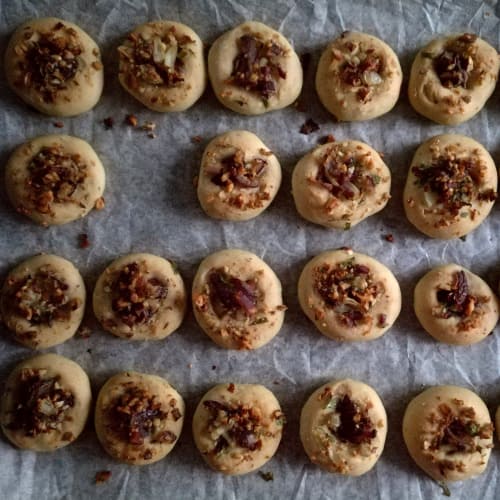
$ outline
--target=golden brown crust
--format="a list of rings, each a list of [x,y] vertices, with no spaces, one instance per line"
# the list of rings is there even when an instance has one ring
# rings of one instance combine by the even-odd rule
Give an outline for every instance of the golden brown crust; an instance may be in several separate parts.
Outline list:
[[[11,37],[5,55],[5,69],[8,82],[13,91],[26,102],[41,112],[53,116],[74,116],[85,112],[93,108],[100,98],[103,87],[103,67],[98,46],[83,30],[73,23],[56,18],[42,18],[29,21],[20,26]]]

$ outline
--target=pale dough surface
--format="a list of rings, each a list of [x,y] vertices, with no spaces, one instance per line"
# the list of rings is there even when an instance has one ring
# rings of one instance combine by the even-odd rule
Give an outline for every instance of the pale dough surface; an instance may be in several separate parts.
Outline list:
[[[277,158],[255,134],[244,130],[236,130],[228,132],[216,137],[207,145],[202,158],[198,180],[197,192],[200,203],[203,209],[209,216],[219,219],[240,221],[254,218],[265,210],[271,203],[276,195],[281,183],[282,174],[280,165]],[[246,187],[236,182],[227,183],[227,187],[216,184],[212,180],[223,168],[221,161],[238,152],[243,152],[244,162],[250,164],[257,159],[266,162],[263,172],[257,179],[258,186],[252,187]]]
[[[201,96],[205,90],[207,78],[203,49],[203,43],[197,34],[189,27],[181,23],[166,20],[144,23],[135,28],[118,49],[119,63],[119,80],[121,84],[127,91],[148,108],[160,112],[167,112],[184,111],[193,105]],[[158,79],[158,74],[150,75],[146,79],[135,76],[134,39],[140,39],[153,43],[153,63],[149,64],[163,72],[166,68],[173,70],[176,61],[182,61],[181,81],[170,85],[163,80]]]
[[[260,22],[248,21],[221,35],[213,44],[208,55],[208,71],[210,80],[216,96],[223,105],[236,112],[248,115],[257,115],[283,108],[293,103],[299,96],[303,81],[303,73],[300,61],[295,51],[288,41],[282,34]],[[284,54],[276,57],[277,62],[281,65],[286,74],[286,78],[277,81],[277,93],[271,96],[264,102],[263,98],[256,93],[252,92],[228,82],[233,70],[233,63],[238,54],[237,40],[244,35],[251,35],[264,42],[272,41],[284,50]]]
[[[466,388],[454,386],[435,386],[427,389],[414,398],[407,406],[403,420],[403,437],[410,454],[419,467],[437,481],[461,481],[479,475],[486,469],[493,444],[493,429],[488,409],[479,396]],[[438,434],[438,420],[442,414],[439,407],[444,404],[451,409],[453,419],[465,408],[472,408],[474,412],[474,420],[477,425],[491,427],[490,437],[475,436],[474,441],[477,448],[474,452],[458,451],[452,451],[447,444],[443,444],[437,449],[433,449],[432,442]]]
[[[85,426],[90,410],[92,397],[90,384],[88,376],[80,366],[72,360],[56,354],[50,353],[33,357],[22,362],[12,371],[7,380],[1,403],[0,416],[1,425],[5,435],[13,444],[20,448],[36,451],[52,451],[68,445],[78,438]],[[21,373],[26,370],[42,370],[42,380],[57,377],[59,385],[63,390],[71,392],[74,398],[72,407],[66,410],[65,417],[59,429],[54,429],[32,436],[27,435],[22,429],[10,429],[8,425],[12,423],[12,414],[19,403],[16,396],[16,391],[19,386]]]
[[[229,349],[257,349],[270,341],[279,331],[283,323],[286,308],[283,304],[281,283],[275,273],[262,259],[250,252],[237,249],[227,249],[211,254],[202,261],[198,269],[193,282],[192,294],[194,315],[199,325],[212,340],[220,346]],[[215,312],[210,296],[211,292],[209,281],[209,276],[212,271],[218,269],[222,269],[231,276],[244,282],[249,281],[255,283],[257,296],[255,313],[248,316],[241,314],[234,315],[229,312],[220,316]]]
[[[309,261],[304,268],[300,276],[298,284],[298,294],[299,302],[303,311],[321,333],[330,338],[341,341],[366,341],[376,339],[385,333],[395,322],[401,310],[401,291],[398,283],[392,272],[385,266],[376,260],[366,255],[354,252],[350,249],[341,249],[323,252]],[[339,304],[333,306],[327,303],[320,293],[317,285],[319,275],[323,280],[330,271],[352,264],[354,266],[362,266],[363,272],[350,283],[346,281],[354,294],[357,288],[365,287],[369,290],[372,286],[376,286],[377,290],[373,299],[364,306],[362,301],[357,301],[347,294],[346,300],[337,297]],[[363,318],[353,324],[345,320],[343,314],[345,309],[363,312]],[[328,291],[332,296],[337,293],[333,286]]]
[[[61,257],[49,254],[41,254],[23,262],[11,270],[5,281],[0,298],[0,309],[4,323],[11,332],[15,340],[24,345],[33,349],[42,349],[58,345],[74,336],[83,318],[86,300],[86,293],[85,286],[82,276],[72,263]],[[67,287],[63,292],[67,299],[64,304],[74,301],[74,305],[68,313],[68,319],[56,319],[40,322],[29,317],[29,312],[22,314],[18,311],[12,309],[9,304],[21,283],[31,276],[36,276],[40,272],[49,275],[61,282],[63,287]],[[34,290],[28,281],[23,292],[23,307],[31,307],[35,310],[49,310],[54,306],[44,300],[39,290]]]
[[[159,461],[171,452],[177,442],[182,430],[185,412],[185,406],[182,397],[167,381],[159,376],[130,371],[117,374],[110,378],[102,387],[97,398],[94,421],[97,436],[101,444],[108,454],[117,460],[133,465],[146,465]],[[118,402],[129,390],[139,389],[149,396],[154,397],[155,404],[164,415],[160,419],[157,415],[152,421],[151,432],[144,436],[142,443],[133,444],[116,430],[117,423],[110,414]],[[162,435],[167,437],[162,439]]]
[[[457,34],[438,38],[430,42],[418,52],[412,65],[408,89],[408,95],[411,104],[417,112],[435,122],[445,125],[457,125],[470,119],[482,109],[494,90],[497,81],[500,62],[496,49],[480,38],[476,39],[473,45],[472,70],[469,80],[465,88],[460,86],[448,88],[443,86],[434,68],[434,59],[443,53],[449,43],[461,35]]]
[[[433,238],[448,239],[456,238],[466,235],[480,225],[490,212],[495,202],[488,199],[478,199],[478,193],[492,190],[496,195],[497,187],[497,169],[491,156],[480,143],[469,137],[456,134],[444,134],[432,137],[419,146],[411,162],[403,195],[404,208],[408,219],[419,231]],[[413,167],[429,166],[443,158],[449,158],[474,161],[479,166],[479,172],[474,172],[475,182],[474,192],[470,201],[470,205],[465,205],[455,214],[438,199],[438,195],[430,189],[423,189],[413,171]]]
[[[362,382],[348,379],[329,382],[312,393],[302,409],[300,421],[300,437],[304,448],[311,461],[327,471],[352,476],[359,476],[373,468],[383,452],[387,431],[387,417],[385,409],[379,396],[371,387]],[[354,443],[339,438],[332,432],[331,428],[338,428],[341,422],[339,413],[335,411],[338,403],[344,396],[348,396],[353,403],[362,411],[371,422],[371,426],[376,432],[375,436],[368,442]]]
[[[90,110],[97,104],[103,91],[104,72],[99,48],[92,38],[78,26],[70,22],[56,18],[51,17],[31,20],[18,27],[11,37],[5,53],[5,74],[10,87],[24,101],[39,111],[48,115],[65,117],[78,115]],[[83,52],[76,56],[79,66],[73,78],[68,79],[64,87],[56,91],[53,99],[45,99],[43,93],[33,85],[32,79],[22,67],[26,60],[26,55],[30,48],[39,41],[41,35],[54,34],[59,38],[74,40]],[[55,29],[61,22],[63,27]]]
[[[316,76],[316,88],[319,98],[328,111],[341,121],[359,121],[373,119],[390,111],[395,105],[399,97],[402,80],[402,70],[397,56],[391,47],[377,37],[364,33],[347,31],[343,33],[340,37],[332,41],[324,51],[319,61]],[[345,66],[350,64],[354,68],[359,68],[367,58],[378,58],[380,67],[378,71],[369,70],[367,64],[367,70],[360,73],[358,82],[358,74],[354,85],[344,81],[343,75]]]
[[[259,468],[271,459],[276,452],[281,439],[284,420],[280,405],[274,394],[262,385],[250,384],[221,384],[212,388],[202,397],[194,413],[192,426],[194,442],[204,459],[211,468],[226,475],[239,475],[248,473]],[[203,404],[208,401],[213,401],[220,403],[233,410],[251,411],[254,419],[241,421],[239,427],[233,423],[236,418],[228,419],[226,411],[220,411],[214,423],[210,423],[214,418],[213,413]],[[252,433],[249,442],[260,440],[261,444],[252,451],[237,441],[237,434],[246,428]],[[215,452],[218,441],[222,436],[228,444],[219,453]]]
[[[302,158],[295,167],[292,176],[292,192],[297,210],[302,217],[311,222],[330,228],[349,229],[366,218],[382,210],[390,199],[391,177],[390,171],[378,152],[365,143],[353,140],[338,142],[328,143],[313,150]],[[353,193],[352,197],[336,193],[330,188],[330,184],[337,181],[334,174],[330,179],[324,175],[322,164],[325,160],[332,163],[338,162],[342,165],[346,158],[352,158],[356,167],[346,167],[350,169],[355,168],[354,176],[359,174],[360,181],[349,182],[348,190]]]
[[[437,340],[445,343],[459,345],[470,345],[485,339],[494,330],[499,318],[499,310],[498,299],[485,281],[465,268],[456,264],[448,264],[434,268],[420,279],[415,288],[414,295],[414,308],[418,319],[425,330]],[[438,300],[438,290],[451,290],[455,281],[455,274],[463,271],[467,282],[468,295],[472,296],[470,312],[464,316],[451,314],[447,319],[446,315],[446,306]]]
[[[105,330],[119,337],[131,340],[158,340],[166,337],[178,329],[185,315],[187,298],[184,282],[176,267],[168,260],[161,257],[145,253],[139,253],[126,255],[115,260],[105,269],[98,279],[93,292],[93,306],[94,314]],[[134,324],[127,324],[113,306],[114,295],[113,288],[116,284],[121,272],[128,266],[136,264],[139,266],[141,278],[155,282],[159,280],[166,289],[166,295],[158,301],[153,297],[147,297],[143,303],[145,307],[151,310],[152,314]]]
[[[73,136],[53,134],[32,139],[16,148],[9,158],[5,170],[5,181],[7,194],[12,204],[17,211],[43,226],[64,224],[83,217],[93,209],[98,208],[105,188],[105,171],[99,158],[91,146],[83,140]],[[41,189],[38,196],[30,185],[30,179],[40,167],[38,165],[30,171],[30,166],[35,158],[42,154],[45,148],[54,148],[63,155],[77,158],[85,167],[85,178],[60,200],[54,195],[46,204],[46,208],[40,211],[36,200],[41,198],[43,194]],[[66,190],[62,184],[56,188],[62,192]],[[60,162],[56,161],[54,166],[61,167]]]

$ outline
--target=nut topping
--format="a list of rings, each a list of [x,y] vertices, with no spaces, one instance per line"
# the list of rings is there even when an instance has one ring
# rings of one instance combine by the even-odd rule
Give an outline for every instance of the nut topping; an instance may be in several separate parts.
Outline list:
[[[82,160],[81,156],[77,154],[65,154],[61,146],[53,146],[42,148],[31,160],[28,166],[27,188],[29,192],[29,198],[36,210],[42,214],[52,214],[52,203],[80,203],[75,194],[88,176],[87,166]]]
[[[234,313],[241,312],[246,316],[253,316],[257,311],[257,287],[255,281],[243,281],[230,275],[221,268],[212,270],[208,277],[208,281],[210,293],[210,299],[213,309],[219,318],[229,313]]]
[[[473,312],[478,299],[469,293],[469,288],[465,272],[463,271],[456,271],[453,276],[453,281],[450,290],[439,288],[437,292],[437,301],[444,306],[440,316],[448,320],[451,316],[466,317],[470,316]]]
[[[170,431],[160,429],[161,423],[168,417],[168,412],[163,411],[161,403],[156,395],[152,395],[142,388],[133,385],[129,385],[123,394],[116,399],[111,405],[109,409],[109,415],[114,431],[130,444],[135,445],[143,445],[146,438],[150,438],[151,442],[160,443],[174,443],[178,437]]]
[[[233,62],[233,69],[230,77],[228,83],[238,86],[248,91],[254,92],[260,95],[266,104],[270,97],[277,93],[279,79],[286,79],[286,73],[277,60],[285,54],[283,48],[271,40],[265,41],[261,41],[256,35],[243,35],[237,40],[238,54]]]
[[[376,283],[369,267],[361,264],[356,264],[354,257],[334,266],[325,263],[314,269],[314,285],[317,292],[325,302],[326,307],[333,309],[342,323],[349,327],[370,323],[373,319],[368,315],[383,291],[382,283]]]
[[[17,82],[18,86],[32,87],[38,91],[46,103],[54,102],[59,92],[68,89],[68,84],[72,82],[79,69],[79,57],[83,52],[83,48],[77,39],[76,34],[73,29],[66,29],[61,33],[65,27],[62,23],[58,23],[51,32],[32,34],[20,47],[26,46],[24,58],[18,63],[23,76],[22,82]]]
[[[360,198],[372,192],[377,184],[380,183],[380,176],[374,174],[366,173],[366,169],[361,162],[350,153],[346,153],[338,146],[334,146],[326,152],[319,161],[319,168],[315,181],[329,191],[335,198],[346,200],[351,200]]]
[[[366,411],[363,411],[359,405],[355,402],[346,394],[339,399],[335,396],[327,405],[329,408],[334,402],[334,412],[328,426],[330,432],[343,442],[348,442],[354,445],[360,445],[364,443],[370,443],[372,439],[376,437],[377,431],[374,426]]]
[[[134,262],[123,267],[118,273],[111,285],[112,299],[112,309],[128,327],[132,327],[137,324],[144,323],[150,320],[157,313],[168,293],[168,285],[156,277],[147,278],[145,269],[138,262]]]
[[[14,279],[9,283],[11,290],[7,296],[7,307],[14,311],[18,315],[24,318],[32,324],[42,324],[51,325],[53,321],[66,321],[70,319],[72,312],[76,310],[79,306],[79,299],[68,297],[68,285],[61,280],[57,278],[48,270],[42,268],[18,282]]]
[[[262,446],[261,436],[263,432],[262,425],[262,418],[259,409],[239,404],[231,405],[212,400],[206,400],[203,404],[206,409],[210,412],[211,417],[208,423],[208,432],[215,433],[223,427],[226,431],[217,438],[215,446],[210,453],[215,454],[221,453],[233,443],[237,446],[252,451],[260,450]]]
[[[476,53],[476,49],[473,43],[477,40],[477,35],[465,33],[459,37],[449,42],[444,49],[433,61],[435,71],[442,85],[447,88],[452,88],[457,87],[468,88],[471,75],[474,68],[474,57]]]
[[[222,167],[217,174],[212,176],[211,181],[215,184],[223,187],[225,191],[231,192],[235,185],[239,188],[254,188],[259,187],[259,180],[267,166],[267,160],[257,157],[245,162],[244,153],[241,149],[237,149],[235,153],[222,159],[221,161]]]
[[[59,382],[59,377],[43,378],[45,370],[23,369],[20,374],[18,387],[14,396],[15,402],[12,419],[8,427],[11,429],[24,431],[25,435],[31,437],[61,429],[63,423],[67,417],[68,410],[74,406],[74,395],[69,391],[62,388]]]
[[[460,158],[450,152],[436,157],[430,165],[420,165],[412,167],[412,171],[417,179],[417,183],[426,191],[430,191],[437,195],[437,203],[442,204],[453,216],[457,216],[461,208],[465,206],[471,206],[473,201],[485,201],[490,202],[495,200],[498,194],[492,189],[480,190],[483,178],[484,167],[474,158]]]

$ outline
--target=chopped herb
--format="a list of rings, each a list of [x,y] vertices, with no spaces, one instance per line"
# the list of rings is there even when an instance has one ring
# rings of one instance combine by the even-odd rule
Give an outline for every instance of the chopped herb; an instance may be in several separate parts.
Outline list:
[[[350,222],[346,222],[344,225],[344,230],[348,230],[351,229],[351,224]]]
[[[261,478],[267,482],[272,481],[274,480],[274,476],[272,472],[267,472],[259,471],[258,473]]]

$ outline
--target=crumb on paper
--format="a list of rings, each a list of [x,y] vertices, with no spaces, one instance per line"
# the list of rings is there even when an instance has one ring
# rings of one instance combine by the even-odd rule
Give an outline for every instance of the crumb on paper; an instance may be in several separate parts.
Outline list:
[[[112,472],[108,470],[101,470],[103,471],[98,471],[95,476],[95,483],[97,484],[101,484],[105,483],[111,478],[112,474]]]
[[[82,339],[86,339],[90,338],[91,334],[91,329],[87,326],[81,325],[77,331],[76,334],[77,337]]]
[[[320,127],[312,118],[308,118],[305,123],[301,125],[300,132],[302,134],[307,135],[314,132],[319,131]]]
[[[103,122],[105,130],[109,130],[113,128],[114,124],[114,119],[111,117],[106,117],[108,118],[104,118]]]
[[[136,116],[132,114],[127,114],[125,118],[125,124],[126,124],[133,127],[137,127],[138,123],[138,120]]]
[[[203,139],[200,135],[196,135],[196,136],[191,137],[191,142],[195,144],[197,144],[201,143]]]
[[[269,472],[259,471],[258,473],[261,478],[265,481],[267,482],[272,481],[274,480],[274,476],[272,472],[268,471]]]
[[[56,128],[62,128],[64,127],[64,123],[60,121],[56,121],[58,122],[53,122],[53,126]]]
[[[319,144],[323,145],[329,143],[335,142],[336,141],[335,137],[331,134],[327,134],[327,135],[321,137],[318,141]]]
[[[384,237],[386,241],[390,242],[391,243],[395,242],[394,241],[394,236],[391,234],[386,234]]]
[[[96,201],[95,205],[95,209],[99,211],[100,210],[104,209],[105,205],[105,201],[103,197],[101,197]]]
[[[89,247],[90,245],[90,241],[87,233],[80,233],[78,236],[78,244],[79,248],[84,249]]]

